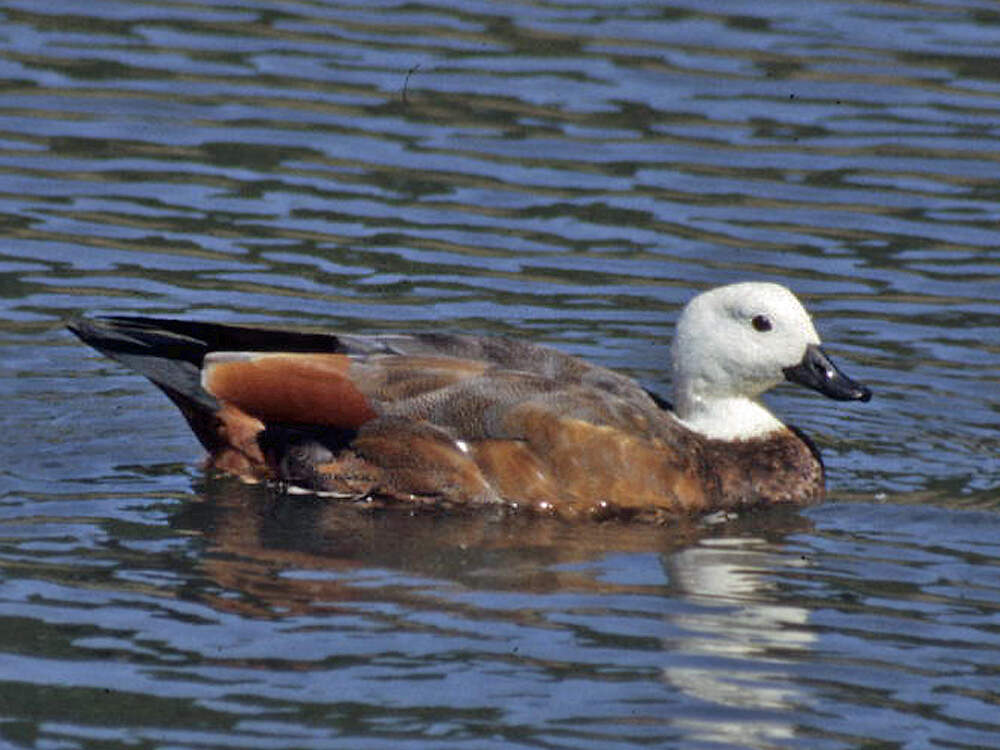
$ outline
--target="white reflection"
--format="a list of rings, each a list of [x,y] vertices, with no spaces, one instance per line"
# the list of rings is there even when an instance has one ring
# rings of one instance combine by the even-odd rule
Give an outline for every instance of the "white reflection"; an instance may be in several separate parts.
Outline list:
[[[669,558],[670,575],[675,585],[688,594],[687,602],[705,609],[674,616],[674,623],[691,633],[665,643],[673,659],[664,670],[664,679],[683,693],[724,708],[707,716],[686,717],[675,720],[704,740],[741,745],[794,737],[793,712],[787,715],[791,718],[737,715],[731,710],[785,712],[802,705],[808,699],[788,668],[796,652],[808,650],[816,638],[805,626],[810,610],[774,600],[773,570],[809,565],[803,557],[775,553],[773,545],[759,538],[704,539],[698,546],[686,548]]]

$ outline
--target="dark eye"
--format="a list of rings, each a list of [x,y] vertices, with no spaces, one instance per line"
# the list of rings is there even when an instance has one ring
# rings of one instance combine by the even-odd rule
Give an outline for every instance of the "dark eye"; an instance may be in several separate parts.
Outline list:
[[[754,329],[759,332],[766,332],[772,330],[772,324],[769,318],[764,315],[757,315],[752,318],[751,323]]]

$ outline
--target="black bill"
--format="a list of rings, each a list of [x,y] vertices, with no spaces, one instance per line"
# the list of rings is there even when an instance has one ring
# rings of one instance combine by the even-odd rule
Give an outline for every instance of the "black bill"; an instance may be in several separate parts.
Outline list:
[[[800,364],[783,369],[786,380],[814,389],[833,399],[842,401],[857,400],[868,402],[872,395],[869,388],[854,381],[839,370],[819,345],[809,344]]]

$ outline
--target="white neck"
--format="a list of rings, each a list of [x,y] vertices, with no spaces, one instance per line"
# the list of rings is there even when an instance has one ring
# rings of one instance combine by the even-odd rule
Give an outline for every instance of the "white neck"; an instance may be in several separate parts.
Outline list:
[[[690,429],[710,439],[725,440],[743,440],[763,437],[783,429],[784,425],[760,402],[744,396],[705,398],[693,397],[679,401],[676,413],[680,421]]]

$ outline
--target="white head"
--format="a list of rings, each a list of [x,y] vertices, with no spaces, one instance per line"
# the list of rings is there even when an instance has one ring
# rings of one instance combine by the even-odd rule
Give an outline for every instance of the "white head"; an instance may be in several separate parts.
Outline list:
[[[689,302],[678,321],[672,351],[675,410],[678,417],[690,428],[709,437],[720,439],[742,439],[762,436],[784,427],[758,400],[761,394],[787,379],[803,383],[834,398],[868,400],[870,393],[840,373],[819,347],[820,340],[809,315],[795,296],[785,287],[773,283],[745,282],[716,288],[699,295]]]

